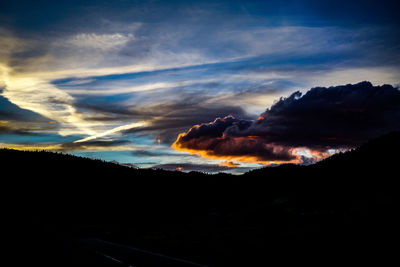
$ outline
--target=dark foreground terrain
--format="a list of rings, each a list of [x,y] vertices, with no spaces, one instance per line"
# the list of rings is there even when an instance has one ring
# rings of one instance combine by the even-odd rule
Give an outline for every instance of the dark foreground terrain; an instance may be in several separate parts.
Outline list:
[[[151,170],[139,170],[105,162],[46,152],[23,152],[11,150],[0,150],[2,197],[2,242],[6,253],[2,260],[6,262],[11,261],[12,265],[65,266],[83,264],[126,266],[272,266],[288,263],[299,265],[314,264],[321,266],[332,264],[383,264],[397,259],[397,242],[399,205],[397,205],[400,158],[400,133],[396,132],[371,141],[355,150],[337,155],[311,166],[300,166],[288,165],[260,169],[238,176],[224,174],[212,175]]]

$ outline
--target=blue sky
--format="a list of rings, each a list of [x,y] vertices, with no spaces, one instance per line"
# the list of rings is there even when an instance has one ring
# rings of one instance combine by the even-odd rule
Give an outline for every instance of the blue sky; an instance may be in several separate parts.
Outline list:
[[[376,86],[386,84],[399,86],[400,48],[400,30],[397,1],[70,1],[4,1],[0,14],[0,146],[19,149],[48,149],[133,164],[140,167],[163,166],[170,168],[181,165],[188,169],[207,169],[240,172],[260,166],[259,162],[244,161],[234,157],[205,157],[201,154],[175,150],[171,147],[180,133],[186,132],[194,126],[230,115],[245,120],[254,120],[282,97],[287,97],[297,90],[305,94],[312,87],[323,86],[327,87],[369,81]],[[311,156],[305,145],[300,153]],[[237,166],[230,169],[219,164]]]

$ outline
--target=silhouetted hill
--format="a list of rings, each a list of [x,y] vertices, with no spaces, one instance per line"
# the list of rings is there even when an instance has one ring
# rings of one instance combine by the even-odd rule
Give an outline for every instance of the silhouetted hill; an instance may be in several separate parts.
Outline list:
[[[81,241],[86,238],[93,238],[111,241],[213,266],[261,266],[270,265],[273,261],[303,263],[317,262],[320,266],[343,260],[354,262],[380,262],[394,255],[394,249],[388,244],[393,240],[398,228],[397,186],[400,139],[400,133],[396,132],[371,141],[352,151],[338,154],[311,166],[286,165],[255,170],[240,176],[221,174],[215,175],[136,169],[101,161],[48,152],[24,152],[12,150],[0,150],[4,212],[4,236],[9,236],[17,261],[24,259],[31,263],[38,262],[42,265],[107,264],[107,260],[95,253],[92,245]],[[129,262],[135,266],[150,266],[138,259],[134,259],[143,265]]]
[[[306,169],[310,168],[313,169],[320,168],[338,169],[350,168],[346,171],[357,169],[355,168],[363,167],[362,171],[367,169],[372,170],[377,169],[381,169],[384,167],[393,167],[398,161],[399,157],[397,152],[400,147],[400,132],[393,132],[384,136],[371,140],[368,142],[355,149],[345,152],[338,153],[317,163],[306,167],[292,164],[285,164],[274,167],[279,169],[302,168]],[[249,174],[260,174],[271,169],[269,166],[264,168],[255,170],[248,173]]]

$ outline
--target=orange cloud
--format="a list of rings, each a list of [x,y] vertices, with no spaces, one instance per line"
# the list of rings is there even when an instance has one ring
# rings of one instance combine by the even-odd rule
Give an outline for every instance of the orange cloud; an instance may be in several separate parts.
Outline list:
[[[271,154],[271,160],[266,160],[262,152],[263,149],[255,150],[252,155],[251,151],[254,145],[258,145],[260,140],[253,136],[229,138],[225,136],[214,138],[208,138],[200,140],[193,139],[188,142],[183,139],[187,136],[187,132],[179,134],[177,139],[171,146],[174,150],[188,152],[193,155],[197,155],[201,157],[217,160],[223,160],[219,166],[234,167],[238,166],[238,164],[233,162],[253,163],[257,163],[265,165],[285,163],[300,163],[301,161],[300,156],[293,153],[294,149],[287,149],[283,147],[264,144],[262,144],[267,152]],[[218,146],[213,146],[214,142],[220,145]],[[212,146],[215,149],[211,149]],[[256,153],[260,151],[262,153]],[[284,159],[278,159],[280,158],[286,158]],[[277,159],[272,159],[274,157]]]
[[[237,167],[240,165],[231,161],[224,161],[220,163],[219,166],[224,167],[232,168],[233,167]]]

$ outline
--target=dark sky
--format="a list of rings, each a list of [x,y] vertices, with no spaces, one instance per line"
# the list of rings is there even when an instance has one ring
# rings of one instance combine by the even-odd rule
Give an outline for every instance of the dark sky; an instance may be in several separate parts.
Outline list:
[[[398,1],[124,1],[14,1],[1,1],[0,13],[0,146],[21,149],[46,149],[134,164],[141,167],[182,165],[182,169],[226,170],[238,172],[274,162],[312,162],[340,150],[348,149],[382,133],[399,128],[400,19]]]

